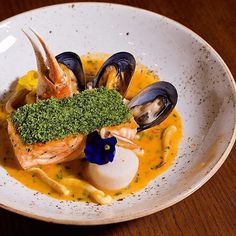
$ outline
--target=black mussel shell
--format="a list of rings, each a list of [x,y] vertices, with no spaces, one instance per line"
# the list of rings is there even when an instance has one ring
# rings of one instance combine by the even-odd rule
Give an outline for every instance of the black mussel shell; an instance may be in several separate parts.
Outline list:
[[[116,86],[114,86],[114,90],[115,89],[124,97],[127,91],[132,77],[136,66],[136,62],[135,59],[132,54],[131,54],[127,52],[119,52],[115,54],[114,54],[109,58],[107,59],[98,72],[93,82],[93,88],[97,88],[101,86],[106,86],[106,80],[104,80],[103,76],[106,71],[108,67],[113,66],[117,72],[116,76],[117,80],[118,78]]]
[[[85,90],[86,86],[85,76],[84,73],[82,63],[80,58],[76,53],[72,52],[64,52],[56,56],[56,60],[60,63],[63,64],[69,68],[74,74],[77,80],[78,88],[81,91]]]
[[[178,96],[176,88],[170,83],[165,81],[161,81],[150,85],[145,88],[139,93],[128,103],[128,107],[129,107],[135,119],[139,126],[138,131],[141,131],[149,128],[159,124],[166,119],[175,106],[177,102]]]

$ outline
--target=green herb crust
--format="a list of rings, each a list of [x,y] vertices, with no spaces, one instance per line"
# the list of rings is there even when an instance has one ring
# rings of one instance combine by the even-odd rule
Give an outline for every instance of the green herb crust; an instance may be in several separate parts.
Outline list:
[[[79,133],[88,134],[97,129],[108,126],[113,126],[128,121],[131,117],[129,109],[123,102],[121,97],[118,92],[104,88],[97,88],[99,89],[87,90],[77,94],[70,98],[61,99],[61,100],[53,98],[46,100],[42,100],[34,104],[28,104],[19,108],[11,114],[11,119],[17,130],[23,142],[27,144],[31,144],[41,142],[46,142],[51,140],[60,139],[70,135],[74,135]]]

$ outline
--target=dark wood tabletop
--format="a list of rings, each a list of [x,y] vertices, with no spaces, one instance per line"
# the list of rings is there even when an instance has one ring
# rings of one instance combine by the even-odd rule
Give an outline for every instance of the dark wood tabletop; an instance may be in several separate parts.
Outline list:
[[[179,203],[162,211],[152,215],[135,220],[123,223],[102,226],[84,227],[59,225],[42,222],[28,218],[0,209],[0,236],[20,235],[48,235],[46,234],[60,235],[146,235],[236,235],[236,147],[235,145],[228,158],[218,172],[202,187],[198,191]],[[236,79],[236,0],[146,0],[142,1],[136,0],[111,1],[111,2],[135,6],[156,12],[173,19],[183,24],[194,31],[208,42],[222,57],[227,64]],[[36,8],[49,5],[66,2],[61,0],[0,0],[0,21],[19,13]]]

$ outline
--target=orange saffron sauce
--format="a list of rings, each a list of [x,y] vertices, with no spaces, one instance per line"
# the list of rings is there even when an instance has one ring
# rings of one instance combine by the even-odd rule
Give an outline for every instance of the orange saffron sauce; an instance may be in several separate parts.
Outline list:
[[[115,191],[102,190],[106,193],[111,195],[115,199],[121,199],[128,195],[136,192],[144,188],[149,182],[169,168],[173,162],[178,152],[178,146],[181,140],[183,128],[181,118],[177,111],[174,109],[167,119],[159,125],[139,133],[139,138],[135,142],[144,149],[144,155],[139,155],[139,166],[138,173],[130,184],[126,188]],[[71,195],[67,196],[59,194],[51,189],[48,185],[44,183],[35,175],[27,171],[22,170],[14,156],[6,129],[6,122],[0,122],[0,165],[5,168],[9,175],[17,180],[29,188],[48,195],[55,198],[63,200],[82,201],[91,202],[87,192],[82,189],[75,186],[66,186],[70,191]],[[66,163],[56,164],[44,166],[41,167],[49,176],[60,183],[65,177],[73,177],[82,179],[86,179],[85,173],[83,173],[85,162],[80,160],[76,160]],[[159,80],[159,77],[142,65],[137,65],[134,75],[127,94],[126,98],[130,99],[146,86]],[[87,78],[94,76],[109,55],[105,54],[88,54],[81,57],[85,73],[89,77]],[[168,157],[166,163],[160,167],[163,153],[162,136],[164,130],[171,125],[176,125],[177,131],[172,138]]]

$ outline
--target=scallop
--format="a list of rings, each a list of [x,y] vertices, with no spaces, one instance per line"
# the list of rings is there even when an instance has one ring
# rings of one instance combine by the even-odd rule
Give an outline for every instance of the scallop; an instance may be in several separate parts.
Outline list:
[[[116,190],[127,187],[132,181],[136,174],[138,170],[139,162],[138,158],[133,151],[120,147],[116,147],[116,151],[115,156],[113,162],[110,162],[104,165],[100,165],[89,163],[87,171],[88,176],[95,186],[102,189],[111,190]]]

